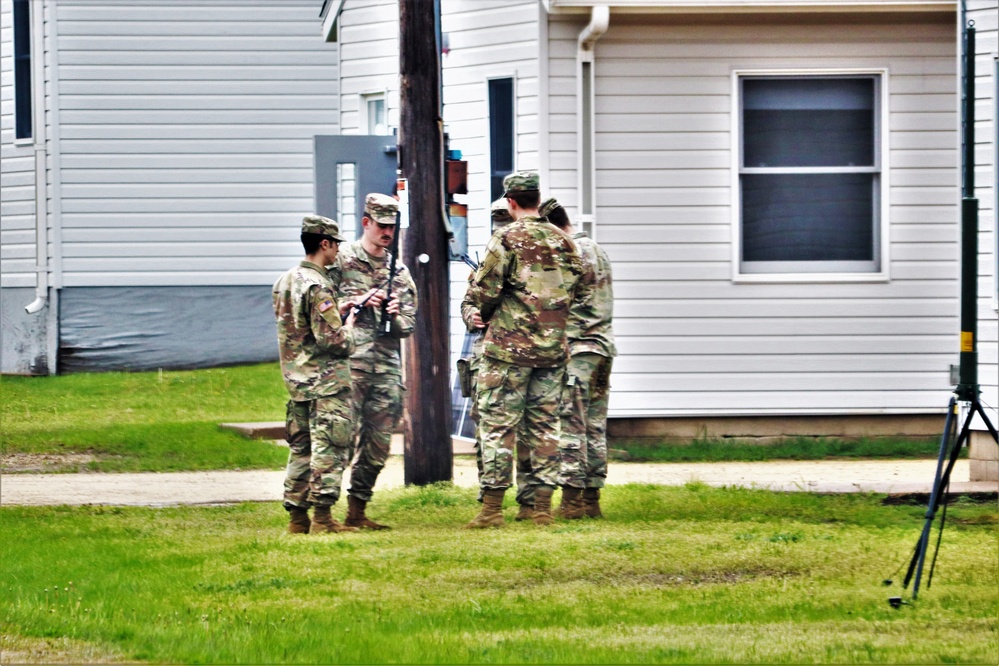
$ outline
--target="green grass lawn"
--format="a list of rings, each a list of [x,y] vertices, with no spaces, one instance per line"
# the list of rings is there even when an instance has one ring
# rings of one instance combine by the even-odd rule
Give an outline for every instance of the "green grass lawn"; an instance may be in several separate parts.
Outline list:
[[[395,526],[392,532],[301,536],[283,534],[287,516],[277,503],[159,509],[102,507],[2,508],[0,616],[7,645],[71,645],[80,654],[175,663],[995,663],[999,654],[999,583],[995,504],[952,504],[933,584],[912,604],[894,610],[885,601],[902,590],[880,583],[908,558],[922,525],[923,506],[883,506],[879,495],[786,494],[690,484],[681,488],[634,485],[612,487],[605,492],[606,521],[561,522],[549,528],[513,523],[509,496],[506,529],[467,532],[458,528],[478,511],[473,491],[442,486],[386,491],[377,495],[370,515]]]
[[[22,453],[39,454],[88,453],[96,458],[85,466],[92,471],[161,471],[223,469],[278,468],[286,463],[288,451],[265,441],[252,441],[217,426],[222,422],[283,421],[287,396],[277,363],[193,371],[77,374],[51,377],[3,377],[0,383],[2,390],[2,451],[6,454]],[[73,466],[62,471],[77,471]]]
[[[127,373],[98,373],[48,377],[6,377],[0,378],[2,449],[3,454],[89,454],[92,459],[82,464],[71,462],[48,471],[167,471],[217,469],[279,468],[285,464],[287,453],[267,442],[251,441],[217,426],[221,422],[282,421],[287,396],[277,363],[190,371]],[[615,440],[610,445],[635,462],[742,461],[844,457],[936,457],[938,446],[937,438],[844,440],[798,438],[765,445],[729,440],[698,440],[681,444],[642,440]]]

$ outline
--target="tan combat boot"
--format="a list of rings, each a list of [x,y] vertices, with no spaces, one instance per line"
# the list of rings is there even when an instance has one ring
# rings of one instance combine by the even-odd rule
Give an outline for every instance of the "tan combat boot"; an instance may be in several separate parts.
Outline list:
[[[310,518],[306,508],[292,506],[287,509],[289,513],[289,519],[288,532],[292,534],[308,534],[310,530]]]
[[[534,509],[533,505],[527,504],[520,504],[519,510],[514,520],[519,522],[532,520],[534,515]]]
[[[367,502],[354,497],[348,494],[348,512],[344,522],[345,526],[373,530],[384,530],[391,529],[389,526],[377,523],[367,518],[365,512]]]
[[[569,486],[562,487],[562,494],[561,501],[558,512],[560,518],[571,520],[584,518],[583,489]]]
[[[535,493],[535,500],[533,522],[538,525],[551,525],[554,521],[551,511],[551,501],[553,493],[553,488],[543,486],[538,488]]]
[[[329,533],[358,532],[357,528],[343,525],[331,517],[331,506],[315,506],[313,517],[310,527],[310,533]]]
[[[582,500],[583,502],[584,515],[591,518],[603,518],[599,501],[600,497],[600,488],[586,488],[583,492]]]
[[[502,527],[505,523],[502,511],[502,504],[505,490],[499,489],[497,490],[486,490],[483,495],[483,506],[479,514],[470,522],[463,527],[466,529],[474,529],[492,527]]]

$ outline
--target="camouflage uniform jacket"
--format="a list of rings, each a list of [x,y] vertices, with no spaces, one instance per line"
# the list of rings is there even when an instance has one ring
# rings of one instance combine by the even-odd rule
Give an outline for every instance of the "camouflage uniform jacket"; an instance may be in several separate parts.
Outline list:
[[[552,225],[535,217],[525,217],[498,230],[487,244],[485,256],[469,287],[468,294],[471,304],[477,306],[487,326],[484,343],[484,354],[497,360],[527,367],[555,367],[565,364],[568,359],[566,328],[569,311],[582,271],[582,262],[572,239]],[[582,285],[584,291],[590,287]]]
[[[473,271],[469,276],[465,295],[460,306],[461,316],[468,333],[475,335],[471,351],[471,356],[480,356],[483,350],[485,329],[480,329],[475,327],[472,320],[472,316],[479,311],[478,306],[471,300],[471,287],[475,274]]]
[[[274,283],[272,297],[277,323],[277,332],[281,366],[286,386],[293,401],[307,401],[335,394],[351,386],[349,356],[354,349],[352,332],[342,326],[333,286],[325,269],[303,260],[299,265],[287,272]]]
[[[400,313],[392,319],[391,335],[379,335],[382,312],[381,308],[365,307],[357,316],[354,327],[355,350],[351,357],[351,367],[368,372],[379,373],[390,371],[401,372],[400,340],[409,336],[414,332],[418,303],[416,287],[409,271],[401,261],[396,262],[396,276],[393,282],[392,293],[400,298]],[[341,247],[335,266],[331,268],[332,278],[337,288],[337,298],[346,299],[362,296],[372,288],[379,287],[386,290],[391,260],[389,253],[381,258],[371,256],[363,247],[360,239],[345,248]]]
[[[613,308],[613,293],[611,264],[607,255],[603,249],[583,232],[577,232],[573,236],[583,263],[583,272],[580,282],[592,285],[592,289],[580,291],[580,295],[573,302],[570,309],[567,332],[571,355],[582,353],[593,353],[608,357],[614,357],[617,353],[612,326]]]

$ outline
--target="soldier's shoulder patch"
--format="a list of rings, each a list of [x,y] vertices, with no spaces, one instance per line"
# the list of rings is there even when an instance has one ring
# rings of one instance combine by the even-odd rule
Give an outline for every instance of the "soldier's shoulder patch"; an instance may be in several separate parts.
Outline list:
[[[321,313],[325,313],[329,309],[336,307],[335,302],[329,298],[327,298],[318,303],[318,308]]]

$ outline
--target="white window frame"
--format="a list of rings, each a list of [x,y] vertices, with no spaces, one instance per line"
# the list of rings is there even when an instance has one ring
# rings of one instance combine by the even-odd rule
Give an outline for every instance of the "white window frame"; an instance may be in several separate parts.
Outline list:
[[[890,190],[888,76],[888,68],[836,68],[832,69],[734,69],[731,73],[731,133],[732,139],[731,160],[732,281],[738,283],[817,283],[889,282],[890,278],[889,250],[890,246],[889,194]],[[788,262],[779,262],[786,268],[780,272],[744,272],[742,266],[742,203],[740,177],[743,173],[780,173],[781,169],[743,170],[742,110],[741,80],[745,78],[765,77],[772,78],[847,78],[867,75],[875,79],[876,126],[874,135],[875,168],[795,168],[786,170],[794,173],[873,172],[879,175],[880,186],[875,195],[874,213],[880,232],[875,234],[875,254],[879,268],[875,271],[860,270],[854,271],[825,272],[809,271],[803,266],[797,271],[786,271]],[[765,268],[765,262],[757,262],[757,268]]]
[[[386,132],[385,136],[391,136],[393,127],[389,121],[389,116],[388,95],[386,90],[359,94],[359,122],[358,133],[363,135],[370,134],[370,119],[368,111],[368,103],[374,101],[382,101],[385,106],[385,118]]]

